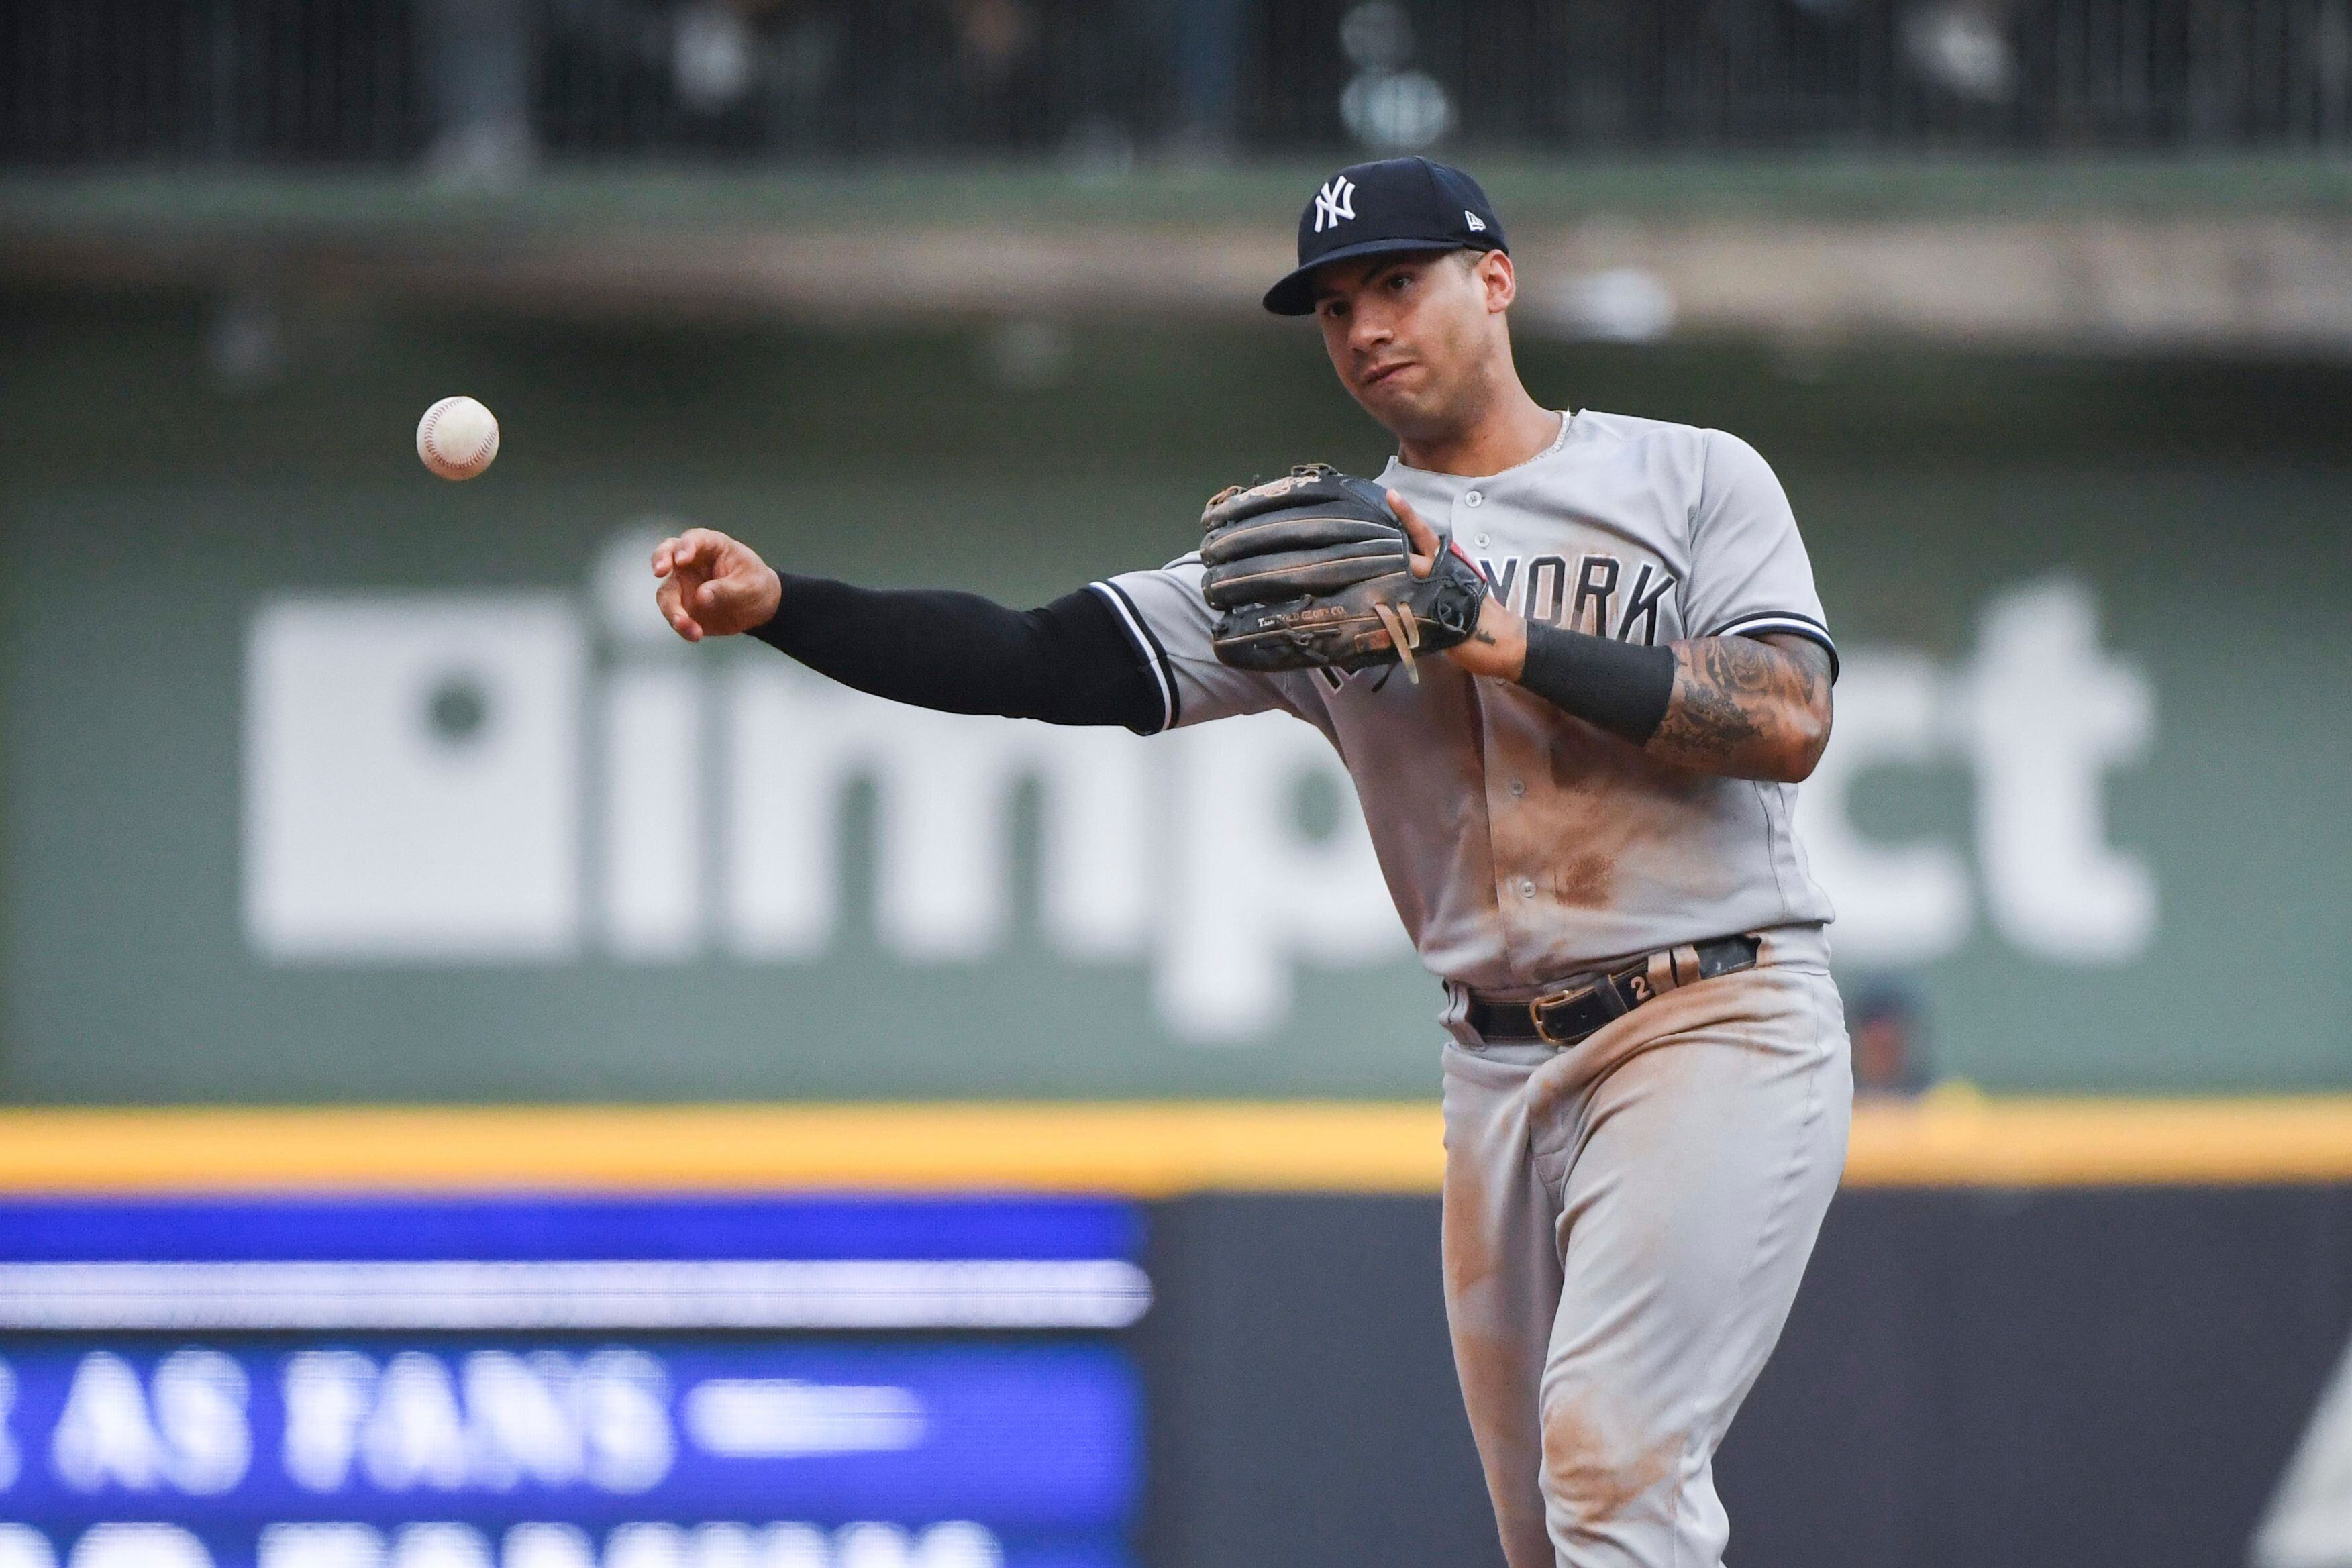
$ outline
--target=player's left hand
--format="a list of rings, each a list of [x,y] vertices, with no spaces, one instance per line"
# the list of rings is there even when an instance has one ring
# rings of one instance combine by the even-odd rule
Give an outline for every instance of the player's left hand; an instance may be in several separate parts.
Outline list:
[[[1446,651],[1444,655],[1470,673],[1514,681],[1522,674],[1526,654],[1526,622],[1491,591],[1482,601],[1476,628],[1469,641]],[[1404,527],[1412,549],[1410,570],[1416,578],[1426,578],[1434,567],[1440,542],[1437,533],[1393,487],[1386,491],[1385,499]]]

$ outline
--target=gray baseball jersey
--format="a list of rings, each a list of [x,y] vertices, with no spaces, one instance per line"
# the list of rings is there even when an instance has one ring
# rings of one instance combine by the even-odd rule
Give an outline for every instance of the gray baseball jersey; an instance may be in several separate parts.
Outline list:
[[[1509,682],[1472,677],[1444,659],[1423,660],[1418,686],[1393,671],[1256,673],[1224,667],[1213,655],[1197,555],[1156,570],[1124,574],[1101,584],[1153,661],[1170,727],[1279,707],[1322,729],[1350,769],[1390,891],[1423,963],[1454,988],[1507,996],[1601,964],[1729,933],[1774,930],[1783,954],[1826,956],[1819,928],[1832,916],[1792,831],[1793,786],[1699,775],[1660,764]],[[1688,637],[1782,632],[1814,639],[1835,655],[1790,507],[1768,465],[1748,444],[1721,432],[1588,411],[1568,415],[1551,448],[1507,472],[1478,479],[1423,472],[1392,461],[1381,477],[1479,562],[1504,601],[1530,619],[1654,645]]]
[[[1457,1367],[1510,1568],[1700,1568],[1719,1563],[1729,1529],[1712,1483],[1711,1457],[1781,1329],[1843,1162],[1851,1092],[1845,1033],[1822,931],[1832,914],[1791,831],[1795,789],[1667,768],[1509,682],[1469,676],[1445,659],[1424,660],[1417,686],[1394,671],[1244,673],[1215,660],[1197,556],[1099,583],[1158,674],[1166,727],[1280,707],[1322,729],[1350,769],[1390,889],[1423,958],[1453,989],[1445,1054],[1444,1286]],[[1696,636],[1788,632],[1817,641],[1835,658],[1790,504],[1755,450],[1724,433],[1587,411],[1567,417],[1552,447],[1507,473],[1470,479],[1391,465],[1381,477],[1481,564],[1499,596],[1530,619],[1652,645]],[[1718,936],[1764,933],[1760,967],[1671,990],[1572,1048],[1484,1043],[1462,1022],[1467,988],[1518,997],[1580,970]]]

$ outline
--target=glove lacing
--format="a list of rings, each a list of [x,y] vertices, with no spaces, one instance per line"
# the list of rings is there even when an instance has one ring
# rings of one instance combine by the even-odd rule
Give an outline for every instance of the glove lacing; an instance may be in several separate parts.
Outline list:
[[[1384,602],[1376,602],[1371,607],[1391,639],[1391,644],[1405,670],[1410,683],[1418,685],[1419,676],[1413,652],[1420,644],[1420,632],[1417,620],[1410,605],[1393,605]]]

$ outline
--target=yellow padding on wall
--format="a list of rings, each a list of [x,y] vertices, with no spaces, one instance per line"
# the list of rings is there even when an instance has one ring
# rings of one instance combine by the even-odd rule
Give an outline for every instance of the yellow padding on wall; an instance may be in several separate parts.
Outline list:
[[[1434,1192],[1443,1174],[1442,1127],[1433,1104],[1373,1103],[1084,1104],[895,1104],[568,1108],[26,1109],[0,1112],[0,1190],[20,1193],[250,1189],[722,1189],[773,1188],[1085,1190],[1154,1197],[1205,1189]],[[1846,1177],[1849,1186],[1994,1186],[2352,1181],[2352,1096],[2202,1101],[1991,1100],[1943,1093],[1914,1105],[1865,1105],[1857,1111]]]
[[[2352,1180],[2352,1096],[2188,1100],[1985,1099],[1965,1092],[1937,1092],[1917,1103],[1859,1106],[1850,1143],[1846,1185],[2013,1186],[2116,1185],[2232,1185]]]
[[[0,1112],[0,1190],[323,1186],[383,1189],[446,1187],[1022,1189],[1112,1191],[1149,1197],[1215,1187],[1434,1191],[1443,1169],[1442,1136],[1434,1107],[1386,1103],[913,1104],[686,1107],[47,1111]]]

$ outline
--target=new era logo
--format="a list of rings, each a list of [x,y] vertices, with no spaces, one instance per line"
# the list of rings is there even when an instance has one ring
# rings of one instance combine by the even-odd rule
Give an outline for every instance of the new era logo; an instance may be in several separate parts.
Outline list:
[[[1355,218],[1352,204],[1354,184],[1344,177],[1336,177],[1319,190],[1315,201],[1315,218],[1313,232],[1320,234],[1328,227],[1336,228],[1342,221]]]
[[[1466,209],[1464,214],[1468,230],[1474,233],[1484,233],[1487,226],[1476,214]]]

